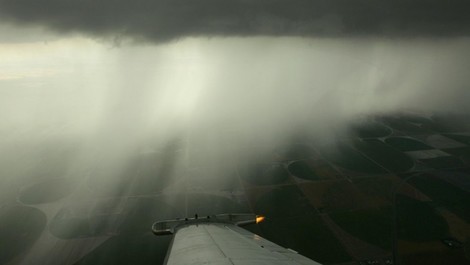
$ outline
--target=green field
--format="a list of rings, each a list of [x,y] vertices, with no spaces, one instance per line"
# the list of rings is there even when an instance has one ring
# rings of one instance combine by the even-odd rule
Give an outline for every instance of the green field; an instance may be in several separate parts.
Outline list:
[[[323,207],[321,209],[322,212],[333,212],[349,210],[355,209],[363,204],[364,197],[360,193],[356,187],[349,181],[344,180],[340,181],[332,182],[331,185],[327,186],[322,195],[321,199]]]
[[[460,148],[455,148],[442,150],[445,151],[447,153],[451,154],[459,158],[463,161],[468,165],[470,165],[470,147],[464,147]]]
[[[397,195],[397,204],[398,234],[399,238],[411,241],[418,241],[416,242],[439,240],[449,236],[449,228],[445,219],[435,211],[434,207],[431,203],[418,201],[405,196]]]
[[[409,138],[401,137],[392,137],[385,139],[385,143],[401,151],[406,152],[410,151],[427,150],[433,149],[433,148],[417,140]]]
[[[377,165],[346,144],[341,142],[338,146],[331,146],[323,147],[321,150],[322,155],[328,160],[341,167],[345,169],[352,170],[358,172],[370,174],[381,174],[386,172]]]
[[[368,157],[389,170],[393,172],[404,172],[410,169],[415,165],[412,159],[400,152],[388,146],[379,140],[371,139],[372,140],[355,141],[355,147],[368,156]]]
[[[438,157],[427,159],[425,159],[419,160],[428,166],[434,169],[446,169],[461,168],[465,166],[465,165],[459,158],[452,156],[441,156],[443,157]]]
[[[391,178],[377,177],[372,177],[368,178],[362,178],[354,179],[354,183],[357,188],[364,194],[372,198],[377,199],[391,203],[392,199],[392,194],[394,185],[396,185],[396,181],[392,180]]]
[[[127,265],[131,264],[148,265],[163,264],[169,244],[171,240],[171,236],[157,237],[150,233],[143,235],[120,235],[110,238],[103,244],[74,264],[77,265],[94,265],[98,264],[103,265]]]
[[[408,182],[417,188],[428,196],[438,205],[446,208],[453,212],[468,222],[470,222],[470,193],[467,192],[453,185],[430,174],[424,174],[411,178]]]
[[[21,206],[9,205],[3,205],[0,208],[0,264],[7,264],[9,260],[10,260],[21,253],[28,250],[28,249],[40,235],[45,228],[47,220],[45,215],[40,211],[34,208]]]
[[[351,259],[341,244],[334,235],[318,216],[314,216],[306,214],[300,217],[282,218],[268,218],[265,222],[261,223],[259,228],[263,237],[280,245],[294,250],[318,262],[327,263],[337,263],[351,261]]]
[[[326,179],[327,177],[317,174],[310,164],[306,161],[297,161],[292,163],[288,166],[288,170],[296,177],[308,180],[315,180]]]
[[[367,242],[385,249],[390,249],[391,243],[391,221],[392,212],[390,208],[378,208],[376,209],[364,209],[353,211],[346,211],[333,213],[329,215],[333,220],[336,223],[347,232],[354,236]]]
[[[266,215],[266,221],[262,223],[259,228],[262,236],[283,246],[293,249],[306,256],[320,262],[333,263],[349,261],[351,259],[347,254],[339,242],[332,233],[325,225],[319,216],[315,215],[314,209],[309,203],[307,199],[297,187],[293,185],[279,187],[261,196],[256,203],[255,208],[255,213]]]
[[[448,235],[448,227],[444,218],[436,213],[433,207],[426,203],[417,201],[408,197],[398,196],[397,201],[397,225],[398,229],[397,234],[399,239],[421,242],[426,241],[440,240]],[[360,239],[385,249],[391,249],[392,220],[392,207],[382,207],[382,208],[360,209],[362,210],[338,212],[330,214],[330,217],[341,227],[346,231]]]
[[[456,134],[442,134],[447,137],[463,143],[469,145],[470,145],[470,136],[466,135]]]

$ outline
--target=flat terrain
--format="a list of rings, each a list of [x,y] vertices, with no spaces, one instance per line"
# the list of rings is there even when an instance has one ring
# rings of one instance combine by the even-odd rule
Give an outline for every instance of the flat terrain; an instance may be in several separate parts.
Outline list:
[[[325,264],[356,264],[367,261],[376,261],[383,264],[392,257],[392,220],[397,219],[398,255],[405,264],[470,264],[464,245],[469,246],[470,226],[470,131],[461,118],[454,120],[442,116],[422,117],[416,115],[398,114],[387,116],[372,117],[351,126],[349,134],[331,142],[316,142],[307,137],[297,137],[288,143],[273,147],[262,155],[240,152],[245,146],[234,146],[225,141],[218,144],[238,151],[223,158],[216,153],[209,155],[203,143],[193,143],[191,139],[177,136],[155,149],[150,142],[145,150],[136,150],[118,165],[112,167],[95,157],[80,157],[84,162],[77,167],[79,145],[63,143],[44,143],[19,148],[24,156],[30,150],[36,150],[29,155],[35,163],[26,164],[8,179],[9,190],[0,195],[0,250],[0,263],[13,265],[41,260],[46,264],[90,265],[95,264],[162,264],[171,238],[151,235],[150,228],[154,221],[198,215],[202,216],[223,213],[253,213],[266,215],[266,222],[247,228],[278,244]],[[455,240],[457,247],[447,246],[443,240]],[[2,170],[8,173],[8,163],[4,162]],[[56,253],[53,259],[43,253]],[[20,162],[22,156],[18,154],[15,158]],[[211,165],[211,161],[218,161],[218,165]]]

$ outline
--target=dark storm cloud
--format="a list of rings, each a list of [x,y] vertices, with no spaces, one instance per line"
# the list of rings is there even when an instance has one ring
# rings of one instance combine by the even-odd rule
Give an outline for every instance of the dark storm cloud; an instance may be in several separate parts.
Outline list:
[[[108,36],[129,36],[135,39],[147,39],[161,41],[188,36],[210,36],[229,35],[244,36],[267,35],[314,36],[389,36],[405,37],[424,36],[470,36],[470,3],[465,0],[71,0],[0,0],[0,15],[3,19],[18,23],[44,25],[58,31],[75,31]]]

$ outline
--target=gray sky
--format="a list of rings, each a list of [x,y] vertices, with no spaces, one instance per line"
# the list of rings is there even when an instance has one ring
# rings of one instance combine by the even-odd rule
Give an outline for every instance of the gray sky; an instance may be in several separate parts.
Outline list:
[[[326,36],[330,37],[353,36],[420,37],[468,36],[470,32],[470,2],[463,0],[305,0],[154,0],[42,0],[0,0],[0,16],[3,20],[20,24],[39,25],[63,32],[84,32],[97,36],[107,36],[115,38],[131,37],[135,40],[167,41],[187,36],[309,36]]]

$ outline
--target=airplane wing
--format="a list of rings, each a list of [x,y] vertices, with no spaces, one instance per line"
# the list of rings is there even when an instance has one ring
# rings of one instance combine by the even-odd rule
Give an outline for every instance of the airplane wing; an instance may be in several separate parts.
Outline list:
[[[166,265],[200,265],[205,264],[238,265],[271,264],[276,265],[280,264],[297,265],[318,265],[320,264],[307,258],[292,250],[280,246],[246,230],[239,227],[248,224],[256,222],[256,215],[246,214],[230,215],[220,215],[204,218],[195,218],[180,220],[165,221],[155,223],[152,230],[156,235],[174,234],[166,260]]]

